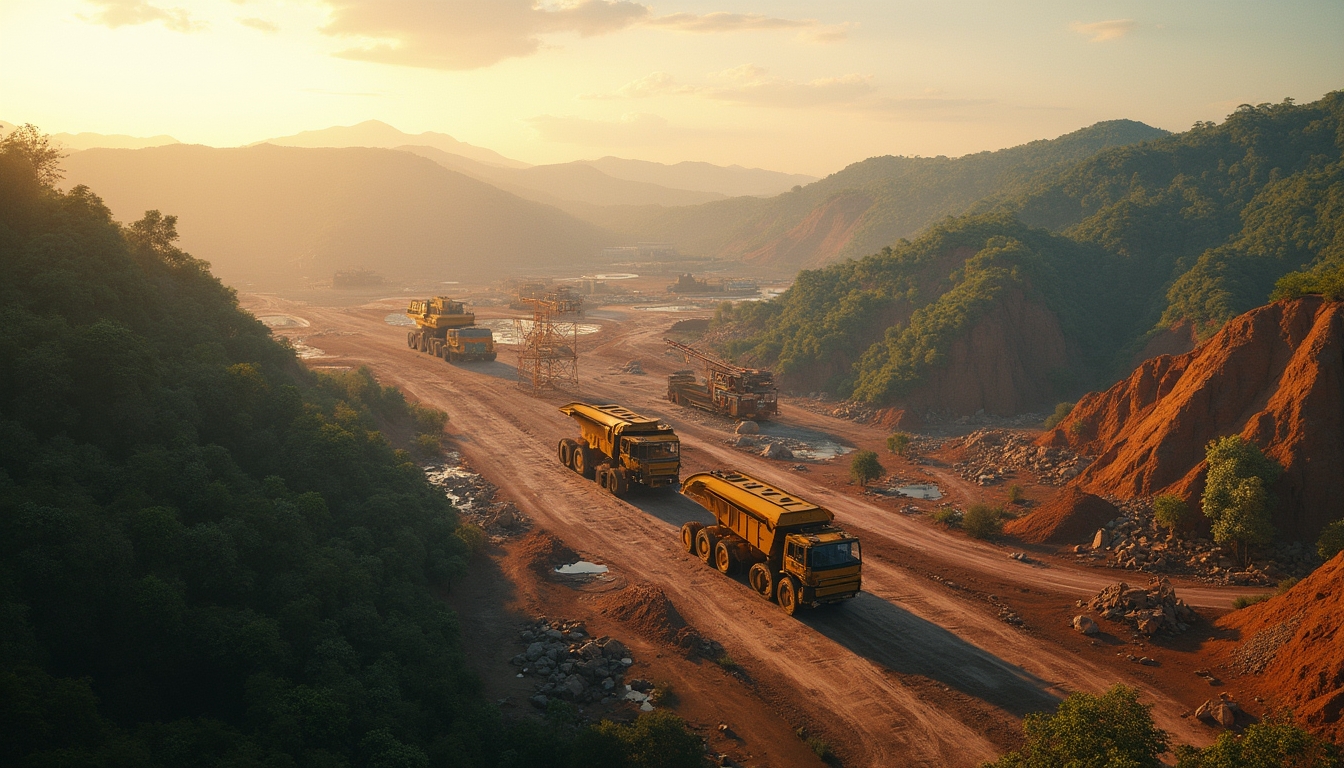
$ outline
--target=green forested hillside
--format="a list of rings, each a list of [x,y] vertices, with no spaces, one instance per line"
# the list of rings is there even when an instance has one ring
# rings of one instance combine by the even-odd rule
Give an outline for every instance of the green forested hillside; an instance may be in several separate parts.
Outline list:
[[[1297,268],[1316,270],[1282,290],[1297,290],[1329,280],[1331,267],[1344,259],[1344,95],[1335,92],[1314,103],[1244,106],[1220,125],[1200,124],[1189,132],[1131,146],[1116,147],[977,204],[985,213],[942,222],[913,243],[901,242],[875,255],[800,274],[794,288],[776,300],[721,317],[735,338],[727,350],[761,363],[776,364],[787,379],[877,403],[895,402],[944,361],[951,343],[965,336],[1006,287],[1014,285],[1055,314],[1069,347],[1070,365],[1052,373],[1061,399],[1078,388],[1121,374],[1149,332],[1185,321],[1207,335],[1232,316],[1265,302],[1280,277]]]
[[[455,618],[438,597],[466,567],[471,552],[452,508],[405,452],[392,449],[373,424],[411,419],[413,408],[365,374],[313,376],[199,262],[174,246],[174,219],[152,212],[130,227],[119,227],[90,190],[55,191],[56,159],[35,133],[20,131],[0,146],[0,764],[22,766],[409,766],[632,765],[630,744],[649,731],[682,732],[667,718],[638,728],[579,729],[562,716],[543,723],[510,725],[480,699],[462,661]]]
[[[758,265],[789,272],[801,267],[814,267],[842,258],[861,257],[916,233],[945,216],[961,214],[982,198],[1027,184],[1045,172],[1086,158],[1105,148],[1160,138],[1167,132],[1134,121],[1116,120],[1097,124],[1051,140],[1042,140],[995,152],[984,152],[959,158],[875,157],[855,164],[799,190],[767,199],[742,198],[674,209],[619,207],[590,212],[591,221],[644,238],[672,241],[686,252],[729,258],[743,258]],[[823,243],[816,238],[818,227],[829,237]]]

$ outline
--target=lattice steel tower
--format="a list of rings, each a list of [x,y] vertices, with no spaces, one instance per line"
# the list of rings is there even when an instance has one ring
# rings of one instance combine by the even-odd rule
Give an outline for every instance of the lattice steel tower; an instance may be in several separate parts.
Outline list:
[[[519,386],[535,394],[548,390],[578,389],[577,322],[557,322],[557,318],[567,315],[576,316],[582,312],[582,299],[566,295],[549,294],[543,297],[523,298],[522,302],[533,307],[533,317],[530,322],[522,319],[515,320],[521,339],[517,369]]]

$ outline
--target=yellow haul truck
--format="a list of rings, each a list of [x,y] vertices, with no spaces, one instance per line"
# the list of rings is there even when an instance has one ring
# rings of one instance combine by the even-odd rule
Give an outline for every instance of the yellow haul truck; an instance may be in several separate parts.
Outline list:
[[[411,301],[406,313],[417,325],[416,329],[408,332],[408,347],[442,358],[447,361],[472,360],[492,361],[497,358],[492,334],[489,328],[475,327],[475,314],[465,311],[465,304],[441,296],[430,299]]]
[[[774,600],[791,616],[802,606],[816,606],[856,597],[861,588],[861,557],[859,539],[832,525],[834,515],[828,510],[738,471],[717,470],[691,475],[682,485],[682,493],[698,502],[715,516],[718,524],[706,527],[697,522],[687,522],[680,531],[684,548],[727,575],[746,567],[750,586],[763,597]]]
[[[655,488],[679,483],[679,440],[671,426],[635,413],[619,405],[596,405],[576,402],[563,406],[559,410],[577,421],[580,429],[580,439],[564,438],[558,442],[559,462],[589,479],[595,479],[601,487],[619,497],[627,493],[633,483]]]

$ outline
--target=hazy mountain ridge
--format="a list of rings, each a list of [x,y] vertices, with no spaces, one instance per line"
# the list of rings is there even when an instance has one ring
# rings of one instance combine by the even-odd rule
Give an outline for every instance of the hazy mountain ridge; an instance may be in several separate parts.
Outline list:
[[[1012,148],[954,158],[875,157],[852,165],[815,183],[767,200],[734,200],[669,211],[629,207],[596,212],[590,221],[643,238],[673,241],[690,253],[742,260],[762,267],[783,272],[818,267],[840,259],[861,257],[919,232],[945,216],[961,214],[985,198],[1003,193],[1110,147],[1158,138],[1168,133],[1134,121],[1116,120],[1097,124],[1054,139],[1037,141]]]
[[[426,131],[420,134],[405,133],[388,124],[375,120],[370,120],[351,126],[334,126],[328,128],[304,131],[291,135],[263,140],[252,145],[267,143],[279,146],[314,148],[347,148],[351,147],[390,148],[407,145],[426,146],[465,157],[478,162],[510,168],[527,168],[529,164],[506,157],[492,150],[460,141],[446,134]]]
[[[1294,269],[1325,269],[1344,253],[1344,202],[1339,195],[1344,153],[1344,94],[1335,93],[1309,105],[1286,104],[1243,108],[1219,125],[1202,124],[1191,131],[1129,147],[1111,148],[1063,170],[1044,175],[1020,192],[976,204],[995,212],[945,221],[918,238],[868,257],[800,274],[793,288],[778,300],[740,308],[726,318],[740,338],[727,349],[755,362],[777,365],[785,380],[806,391],[822,388],[875,403],[916,404],[918,409],[969,414],[977,401],[958,392],[977,383],[926,391],[959,358],[956,350],[987,333],[985,323],[1011,299],[1041,307],[1057,320],[1068,359],[1045,374],[1054,386],[1042,392],[1034,376],[1030,396],[980,400],[987,412],[1009,413],[1075,395],[1083,385],[1107,384],[1128,372],[1131,358],[1155,329],[1185,322],[1210,332],[1239,312],[1265,303],[1275,280]],[[1004,358],[1003,366],[1032,368],[1025,357]],[[965,377],[1000,376],[968,365]]]
[[[65,159],[67,185],[82,184],[98,189],[119,219],[134,220],[149,208],[178,216],[183,245],[212,263],[217,274],[234,286],[249,283],[285,284],[328,278],[336,270],[364,265],[394,277],[487,279],[507,269],[543,270],[560,263],[580,263],[592,259],[616,237],[554,208],[521,198],[406,152],[370,148],[312,149],[267,145],[228,149],[177,145],[141,150],[87,150]]]

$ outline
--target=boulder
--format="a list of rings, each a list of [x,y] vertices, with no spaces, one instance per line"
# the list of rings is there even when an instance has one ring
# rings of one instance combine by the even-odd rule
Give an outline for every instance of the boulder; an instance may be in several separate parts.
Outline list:
[[[759,426],[755,421],[745,420],[738,423],[735,428],[735,433],[741,435],[757,435],[760,431]]]
[[[1098,529],[1094,535],[1091,546],[1095,550],[1105,549],[1110,543],[1110,538],[1105,529]]]
[[[1072,624],[1074,629],[1085,635],[1094,635],[1100,633],[1100,628],[1093,619],[1085,615],[1078,615],[1074,617]]]
[[[767,444],[760,454],[762,457],[779,460],[792,460],[794,456],[791,450],[782,444],[772,442]]]

